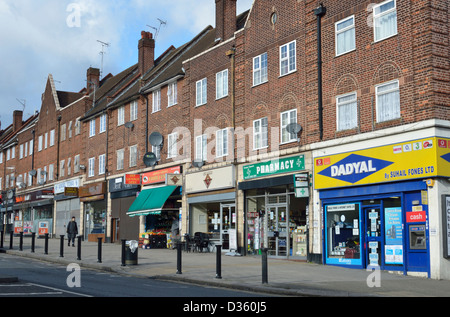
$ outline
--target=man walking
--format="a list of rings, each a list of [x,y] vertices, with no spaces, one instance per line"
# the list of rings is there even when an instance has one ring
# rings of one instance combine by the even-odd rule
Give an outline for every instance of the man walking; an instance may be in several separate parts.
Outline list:
[[[74,244],[75,238],[78,233],[77,222],[76,224],[75,217],[72,217],[72,219],[69,223],[67,227],[68,241],[68,246],[70,246],[70,242],[72,239],[72,244],[73,248],[75,246]]]

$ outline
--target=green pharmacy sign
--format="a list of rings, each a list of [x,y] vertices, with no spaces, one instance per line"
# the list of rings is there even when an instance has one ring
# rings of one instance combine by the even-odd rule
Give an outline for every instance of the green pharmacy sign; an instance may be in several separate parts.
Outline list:
[[[300,171],[305,169],[304,155],[300,155],[298,156],[275,159],[269,161],[247,165],[243,167],[243,174],[244,180],[267,176],[277,174],[292,172]]]

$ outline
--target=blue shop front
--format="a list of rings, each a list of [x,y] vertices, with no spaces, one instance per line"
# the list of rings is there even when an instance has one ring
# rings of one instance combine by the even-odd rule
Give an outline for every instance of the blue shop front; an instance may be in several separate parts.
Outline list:
[[[430,238],[429,219],[430,213],[440,214],[440,210],[429,210],[429,206],[437,206],[434,202],[430,204],[429,191],[435,180],[446,175],[448,162],[441,161],[442,152],[449,149],[439,149],[437,138],[415,140],[354,151],[314,157],[314,183],[320,199],[322,215],[323,264],[359,268],[377,267],[383,270],[399,271],[406,275],[412,273],[430,277]]]

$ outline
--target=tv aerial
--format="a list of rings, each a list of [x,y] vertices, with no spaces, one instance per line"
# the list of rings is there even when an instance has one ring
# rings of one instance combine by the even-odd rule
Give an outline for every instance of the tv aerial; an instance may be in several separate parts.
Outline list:
[[[155,32],[154,39],[156,40],[162,25],[167,25],[167,21],[164,21],[158,18],[157,19],[159,22],[159,26],[158,28],[148,25],[146,26],[148,27],[154,30],[155,30]]]
[[[110,45],[110,43],[103,42],[99,40],[96,41],[102,44],[102,49],[100,53],[99,53],[101,56],[101,65],[100,74],[100,78],[102,78],[103,72],[103,67],[104,55],[106,54],[105,49],[105,47],[109,47]]]

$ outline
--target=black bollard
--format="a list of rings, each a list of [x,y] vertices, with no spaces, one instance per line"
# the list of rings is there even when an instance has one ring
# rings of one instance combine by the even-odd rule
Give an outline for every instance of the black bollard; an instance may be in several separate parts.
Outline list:
[[[218,279],[222,279],[221,272],[221,251],[222,245],[216,245],[217,254],[216,255],[216,278]]]
[[[36,236],[35,232],[32,232],[31,241],[31,253],[34,253],[35,251],[35,234]]]
[[[23,232],[20,232],[19,237],[19,250],[22,251],[23,251]]]
[[[78,236],[77,251],[77,260],[81,260],[81,244],[82,236]]]
[[[45,241],[44,248],[44,252],[47,256],[48,252],[48,244],[49,234],[47,233],[45,233]]]
[[[126,266],[125,259],[125,246],[126,240],[124,239],[122,239],[122,260],[121,258],[122,262],[122,266]]]
[[[182,274],[182,257],[181,242],[177,242],[177,270],[176,274]]]
[[[14,232],[12,230],[10,233],[10,245],[9,249],[13,249],[13,236]]]
[[[268,249],[267,248],[263,248],[262,251],[262,282],[263,284],[267,284],[268,282],[268,266],[267,253]]]
[[[65,256],[63,255],[64,251],[64,237],[65,237],[64,235],[60,235],[60,257],[61,257]]]
[[[97,263],[102,263],[102,239],[100,236],[98,239],[98,259]]]

